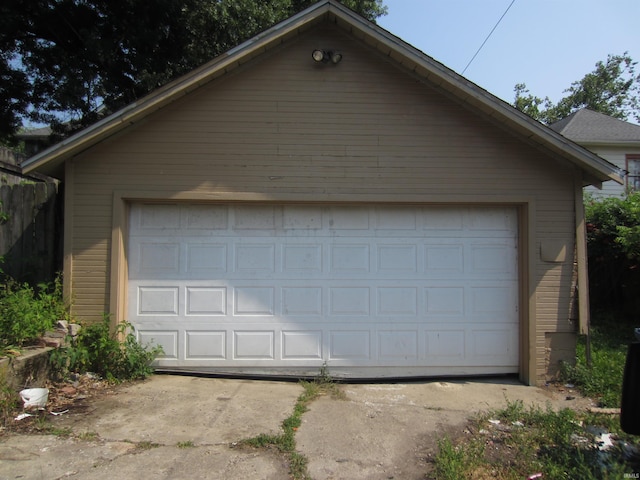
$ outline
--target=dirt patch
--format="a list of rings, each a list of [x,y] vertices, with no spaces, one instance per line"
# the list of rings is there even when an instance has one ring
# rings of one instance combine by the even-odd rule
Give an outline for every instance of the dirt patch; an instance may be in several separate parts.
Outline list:
[[[11,433],[31,433],[36,434],[45,433],[55,427],[57,421],[62,415],[77,414],[91,414],[93,402],[108,395],[114,395],[124,385],[115,385],[90,374],[76,376],[69,381],[61,382],[46,381],[44,385],[49,391],[47,404],[45,409],[38,409],[34,408],[24,409],[20,407],[7,412],[7,416],[4,420],[5,427],[0,430],[0,435]],[[19,415],[25,413],[32,415],[19,420],[15,420]]]

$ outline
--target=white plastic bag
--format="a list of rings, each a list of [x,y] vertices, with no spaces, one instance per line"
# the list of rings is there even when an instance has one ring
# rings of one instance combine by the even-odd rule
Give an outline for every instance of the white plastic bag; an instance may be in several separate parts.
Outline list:
[[[33,388],[29,389],[26,389],[19,392],[20,396],[24,403],[24,408],[34,407],[39,408],[44,408],[48,400],[49,389],[45,388]]]

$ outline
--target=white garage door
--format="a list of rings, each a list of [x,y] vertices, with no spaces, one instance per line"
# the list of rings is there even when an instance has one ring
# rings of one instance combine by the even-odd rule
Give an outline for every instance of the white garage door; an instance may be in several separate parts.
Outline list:
[[[159,367],[207,372],[261,374],[316,374],[325,362],[332,375],[353,377],[420,376],[518,372],[518,332],[517,213],[512,207],[474,207],[283,205],[178,205],[135,204],[131,208],[129,252],[128,320],[135,326],[140,341],[161,344],[166,355],[159,361]]]

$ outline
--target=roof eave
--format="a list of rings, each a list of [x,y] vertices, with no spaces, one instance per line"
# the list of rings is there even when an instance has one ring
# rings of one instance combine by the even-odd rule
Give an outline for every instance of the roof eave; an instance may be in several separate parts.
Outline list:
[[[593,139],[585,140],[579,140],[574,140],[574,141],[584,146],[601,146],[610,147],[631,148],[635,148],[640,149],[640,141],[631,141],[625,140],[621,141],[613,140],[591,140]]]
[[[541,149],[562,157],[577,165],[597,181],[613,180],[623,184],[622,172],[615,166],[516,109],[377,25],[366,20],[333,0],[329,0],[312,6],[234,48],[200,68],[172,82],[71,137],[27,160],[23,166],[25,173],[46,166],[53,167],[78,154],[99,142],[115,134],[146,116],[227,72],[231,67],[245,62],[271,45],[282,42],[287,35],[321,19],[330,12],[335,16],[337,24],[347,28],[356,36],[386,55],[395,62],[455,97],[461,102],[467,104]]]
[[[511,129],[516,130],[531,142],[544,149],[566,158],[585,170],[591,177],[600,182],[611,180],[623,184],[623,172],[611,163],[594,154],[585,148],[571,141],[491,94],[409,44],[375,24],[369,22],[349,10],[339,9],[337,16],[349,21],[355,26],[359,26],[362,33],[375,32],[375,47],[400,64],[463,101],[476,107],[487,116]]]
[[[126,106],[112,114],[24,161],[22,167],[25,173],[40,169],[47,165],[47,171],[52,171],[63,162],[81,153],[96,144],[116,134],[147,116],[222,75],[234,67],[244,63],[271,44],[276,44],[285,36],[319,20],[329,11],[332,6],[332,1],[322,4],[316,4],[242,43],[204,65],[181,77],[159,88],[141,99]]]

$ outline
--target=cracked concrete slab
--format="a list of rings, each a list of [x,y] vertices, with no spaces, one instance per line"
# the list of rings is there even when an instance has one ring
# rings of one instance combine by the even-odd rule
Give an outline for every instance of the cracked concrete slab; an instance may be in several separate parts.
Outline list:
[[[76,478],[102,480],[117,478],[184,479],[282,479],[288,477],[288,468],[282,457],[272,452],[231,449],[232,443],[264,433],[280,434],[282,421],[289,416],[302,389],[297,383],[157,375],[147,381],[133,384],[117,389],[115,394],[105,395],[92,400],[88,408],[50,419],[57,430],[72,429],[74,437],[46,435],[11,435],[0,441],[0,479],[43,479]]]
[[[29,480],[73,478],[95,480],[139,478],[152,479],[289,479],[289,470],[285,457],[274,449],[234,448],[235,442],[262,434],[280,434],[282,422],[292,414],[303,386],[294,382],[209,378],[167,375],[156,375],[147,381],[126,385],[89,400],[82,407],[48,420],[58,431],[71,430],[72,436],[5,434],[0,437],[0,478]],[[322,396],[311,403],[296,433],[296,450],[308,459],[308,470],[312,479],[423,479],[429,470],[431,456],[435,453],[438,439],[450,433],[460,434],[468,418],[478,411],[505,407],[507,401],[519,400],[532,405],[575,408],[588,400],[578,397],[568,402],[564,394],[534,387],[528,387],[509,379],[469,380],[340,385],[347,398],[343,400]]]
[[[354,480],[423,479],[430,468],[430,460],[436,452],[438,440],[447,435],[456,436],[461,433],[468,419],[477,412],[505,408],[508,402],[522,401],[526,406],[561,408],[586,406],[587,400],[579,398],[567,402],[565,395],[539,388],[526,386],[509,379],[413,382],[390,384],[363,384],[343,385],[347,400],[337,400],[324,397],[313,402],[304,416],[296,437],[297,450],[309,459],[308,470],[314,480]]]

